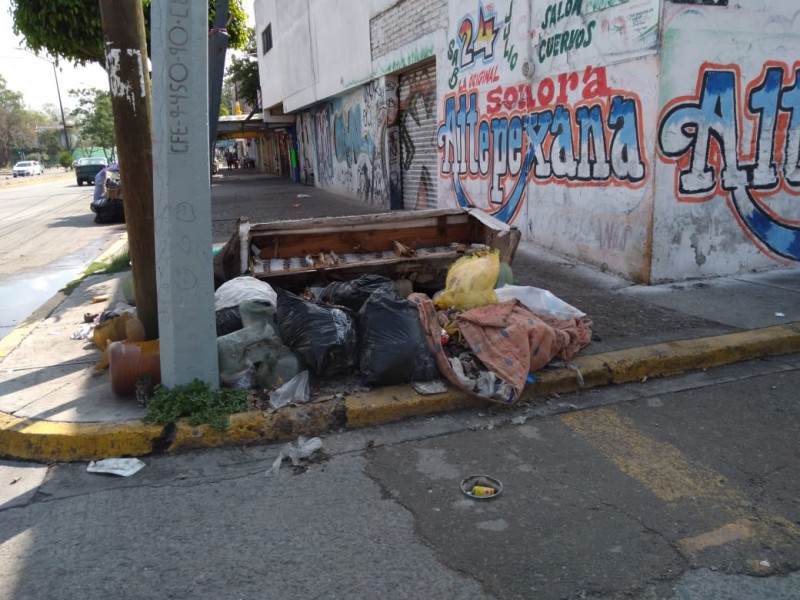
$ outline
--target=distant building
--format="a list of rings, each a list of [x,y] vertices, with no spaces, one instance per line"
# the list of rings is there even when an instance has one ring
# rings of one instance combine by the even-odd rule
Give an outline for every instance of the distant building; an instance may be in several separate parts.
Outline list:
[[[256,33],[269,167],[296,180],[351,196],[368,205],[406,210],[473,205],[521,229],[523,238],[643,283],[740,273],[800,262],[800,45],[796,0],[571,0],[364,0],[311,0],[301,3],[255,0]]]

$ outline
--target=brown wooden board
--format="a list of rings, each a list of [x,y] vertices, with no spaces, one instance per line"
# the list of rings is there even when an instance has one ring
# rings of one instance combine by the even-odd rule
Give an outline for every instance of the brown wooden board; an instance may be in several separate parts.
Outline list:
[[[275,232],[271,235],[253,234],[252,243],[260,250],[259,257],[263,259],[276,258],[286,258],[318,254],[322,252],[334,252],[338,254],[380,252],[392,250],[396,240],[413,249],[439,246],[448,246],[453,243],[468,243],[472,238],[471,234],[472,228],[469,221],[448,226],[443,230],[436,227],[415,227],[384,229],[358,230],[310,234],[311,232],[294,233],[288,232]]]
[[[466,252],[472,252],[483,246],[497,249],[503,262],[511,264],[520,239],[520,231],[476,210],[436,209],[254,224],[240,218],[231,239],[215,257],[215,275],[220,282],[248,272],[259,279],[294,289],[307,285],[319,285],[326,281],[352,279],[366,272],[430,283],[443,282],[449,265]],[[269,260],[289,261],[291,266],[283,265],[270,271]]]

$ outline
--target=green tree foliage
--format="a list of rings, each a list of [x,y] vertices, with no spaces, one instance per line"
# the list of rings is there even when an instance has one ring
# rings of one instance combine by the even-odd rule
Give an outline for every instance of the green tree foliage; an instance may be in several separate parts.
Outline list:
[[[71,167],[73,161],[73,157],[70,152],[65,150],[61,152],[58,156],[58,164],[66,169]]]
[[[37,120],[33,114],[25,108],[22,95],[9,89],[4,78],[0,74],[0,164],[6,165],[21,159],[36,146],[36,130]]]
[[[252,107],[258,107],[258,93],[260,85],[256,52],[255,34],[253,28],[248,28],[248,41],[243,50],[244,54],[239,56],[233,56],[231,62],[226,71],[227,79],[226,83],[231,87],[235,86],[236,97]]]
[[[76,98],[78,102],[77,108],[72,111],[71,115],[75,120],[80,133],[80,145],[89,148],[101,148],[107,160],[113,160],[115,152],[115,133],[112,106],[109,92],[105,92],[97,88],[87,89],[69,89],[69,95]]]
[[[40,159],[43,164],[53,164],[63,149],[62,139],[63,137],[63,128],[60,123],[51,125],[50,123],[39,127],[38,136],[38,146],[40,150]]]
[[[37,155],[26,157],[38,160],[46,165],[56,164],[59,155],[64,149],[64,127],[59,108],[53,104],[47,103],[39,110],[29,115],[36,125],[37,136],[34,151]]]
[[[56,58],[77,64],[98,63],[105,66],[105,58],[102,27],[99,6],[96,1],[76,0],[11,0],[11,11],[14,22],[14,33],[23,36],[28,47],[36,53],[45,52]],[[229,48],[243,48],[248,40],[245,14],[242,8],[242,0],[230,0],[228,22]],[[143,0],[144,13],[149,46],[150,0]],[[216,0],[208,0],[209,10],[209,27],[213,26]]]
[[[220,105],[219,116],[227,116],[231,114],[231,109],[233,101],[233,96],[232,87],[229,80],[225,80],[222,85]]]

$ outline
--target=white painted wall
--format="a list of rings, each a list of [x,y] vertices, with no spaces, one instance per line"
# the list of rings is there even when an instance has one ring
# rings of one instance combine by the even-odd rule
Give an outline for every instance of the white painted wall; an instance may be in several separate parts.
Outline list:
[[[597,10],[587,8],[598,2],[579,3],[535,0],[529,3],[500,1],[490,6],[468,1],[450,2],[449,44],[440,57],[440,115],[439,146],[444,158],[440,171],[440,199],[442,206],[475,205],[520,228],[523,238],[643,281],[649,272],[649,237],[652,212],[653,157],[658,65],[655,34],[643,38],[634,26],[647,28],[658,20],[658,0],[639,0],[634,8],[623,3]],[[581,134],[591,122],[581,111],[594,118],[597,143]],[[618,23],[630,42],[620,41],[612,24]],[[473,94],[477,101],[476,111],[469,110]],[[531,143],[542,132],[541,143]],[[469,122],[476,123],[474,136]]]
[[[342,0],[307,0],[285,7],[274,0],[256,1],[257,33],[272,19],[275,49],[260,61],[265,107],[282,102],[287,111],[298,110],[298,127],[308,130],[298,156],[314,170],[316,184],[384,207],[387,187],[375,173],[385,173],[386,156],[372,150],[383,147],[385,134],[371,120],[383,109],[373,101],[374,84],[385,90],[384,74],[395,74],[433,55],[437,62],[439,182],[438,194],[440,206],[475,205],[521,228],[524,238],[639,281],[659,281],[730,274],[800,261],[800,166],[800,89],[794,94],[795,70],[800,69],[800,11],[795,0],[731,0],[730,8],[648,0],[450,0],[445,29],[436,29],[370,59],[370,18],[405,5],[387,0],[348,4]],[[715,125],[707,169],[698,163],[680,188],[680,172],[688,170],[693,147],[705,158],[705,143],[692,140],[689,104],[697,102],[705,62],[707,70],[734,73],[734,128]],[[761,136],[757,135],[757,110],[745,108],[753,93],[777,119],[765,119]],[[721,185],[719,139],[728,137],[729,178]],[[766,67],[782,70],[771,89],[757,94]],[[714,176],[715,185],[701,190],[704,179]],[[753,165],[758,149],[764,153],[758,170]],[[370,194],[365,194],[364,173],[370,174]]]
[[[398,2],[398,0],[376,0],[353,2],[349,0],[299,0],[295,2],[281,2],[274,0],[255,0],[254,11],[263,104],[266,108],[282,103],[285,112],[297,111],[317,102],[352,89],[373,78],[370,48],[370,18]],[[268,23],[272,24],[273,49],[264,56],[261,46],[261,33]]]
[[[780,88],[794,88],[800,57],[800,7],[795,0],[738,0],[729,7],[699,6],[665,3],[660,100],[662,127],[657,167],[652,280],[659,281],[729,274],[790,264],[800,260],[800,170],[797,163],[800,140],[800,92],[780,98]],[[735,107],[719,104],[724,116],[715,127],[717,137],[723,130],[729,154],[721,160],[720,145],[715,140],[708,144],[708,128],[694,140],[697,117],[686,105],[699,102],[698,95],[705,71],[717,81],[733,81]],[[758,113],[747,106],[748,102],[760,103],[747,87],[760,85],[768,65],[781,70],[775,93],[764,95],[773,102],[785,104],[776,123],[764,118],[763,136],[758,137]],[[766,153],[752,176],[747,176],[756,161],[756,147]],[[694,152],[703,165],[693,171],[688,164]],[[752,201],[761,205],[767,213],[762,224]],[[730,167],[726,181],[720,175],[725,163]],[[794,106],[794,126],[789,125],[790,106]],[[705,166],[706,146],[710,153],[710,162]],[[681,134],[680,125],[689,126],[686,134]],[[705,168],[705,180],[697,174]],[[679,173],[689,171],[682,180]]]

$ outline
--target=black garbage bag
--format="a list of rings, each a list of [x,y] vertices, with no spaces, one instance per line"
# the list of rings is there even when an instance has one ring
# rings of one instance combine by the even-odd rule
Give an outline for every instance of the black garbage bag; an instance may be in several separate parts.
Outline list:
[[[438,369],[434,358],[428,348],[425,335],[416,305],[408,300],[396,298],[381,292],[375,292],[364,304],[359,314],[360,371],[370,385],[388,385],[404,383],[412,381],[428,381],[438,377]]]
[[[244,327],[241,316],[239,306],[234,306],[230,307],[224,308],[215,311],[216,321],[216,336],[219,337],[238,331]]]
[[[353,370],[358,361],[358,343],[357,332],[352,318],[344,308],[317,305],[283,289],[276,288],[278,326],[281,339],[316,375],[328,376],[347,373]]]
[[[332,282],[323,289],[320,295],[320,301],[328,304],[344,306],[356,312],[360,310],[363,305],[372,294],[379,291],[396,298],[400,298],[395,282],[383,276],[374,274],[366,274],[354,280],[343,282]]]

